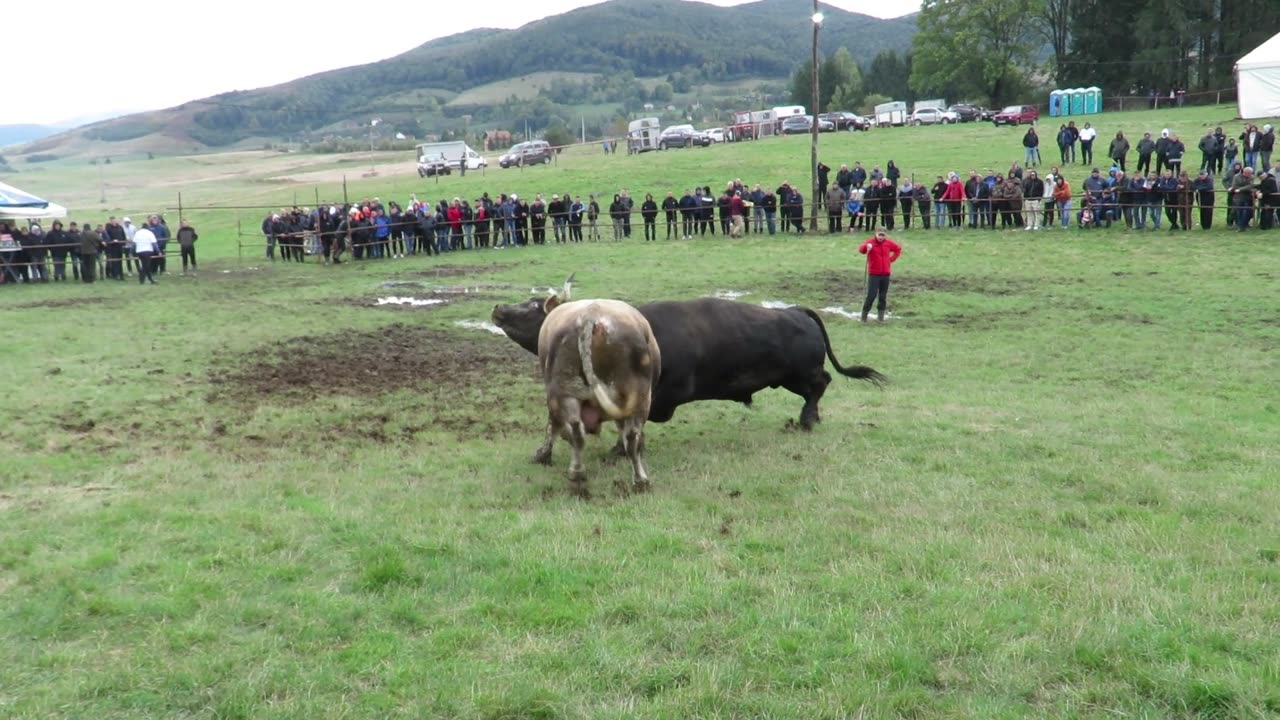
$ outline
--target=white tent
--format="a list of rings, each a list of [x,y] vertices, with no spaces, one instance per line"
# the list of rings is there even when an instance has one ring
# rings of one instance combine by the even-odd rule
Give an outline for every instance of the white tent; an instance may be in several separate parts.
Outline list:
[[[1240,118],[1259,118],[1280,116],[1280,34],[1277,34],[1240,59],[1236,64],[1238,108]]]
[[[13,220],[34,220],[48,218],[61,218],[66,217],[67,211],[65,207],[48,201],[21,190],[0,182],[0,219]]]

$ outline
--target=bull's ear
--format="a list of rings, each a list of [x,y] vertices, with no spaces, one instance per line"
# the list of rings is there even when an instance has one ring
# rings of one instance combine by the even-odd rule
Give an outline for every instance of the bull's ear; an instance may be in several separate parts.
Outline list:
[[[548,314],[562,303],[561,298],[557,295],[552,295],[543,302],[543,309],[544,313]]]

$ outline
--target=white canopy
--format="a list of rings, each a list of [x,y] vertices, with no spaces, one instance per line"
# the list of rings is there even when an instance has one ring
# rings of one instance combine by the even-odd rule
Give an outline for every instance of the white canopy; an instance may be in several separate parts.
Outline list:
[[[48,201],[4,183],[0,181],[0,219],[13,220],[33,220],[49,218],[61,218],[66,217],[67,211],[65,207]]]
[[[1280,34],[1277,34],[1240,59],[1236,64],[1238,108],[1240,118],[1280,117]]]

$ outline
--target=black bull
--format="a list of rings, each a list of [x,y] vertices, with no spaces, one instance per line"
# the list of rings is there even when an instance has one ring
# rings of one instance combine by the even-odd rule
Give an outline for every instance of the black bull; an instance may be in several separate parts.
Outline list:
[[[753,394],[763,389],[782,387],[802,397],[805,402],[800,417],[800,426],[807,430],[820,420],[818,404],[833,377],[824,369],[827,358],[841,375],[882,385],[888,378],[867,366],[841,367],[832,350],[824,324],[815,311],[801,306],[778,310],[713,297],[684,301],[661,301],[638,306],[638,310],[649,321],[663,358],[661,374],[653,395],[648,420],[659,424],[671,419],[679,405],[702,400],[729,400],[751,405]],[[538,332],[546,316],[541,297],[521,303],[495,306],[491,319],[514,341],[536,355]]]

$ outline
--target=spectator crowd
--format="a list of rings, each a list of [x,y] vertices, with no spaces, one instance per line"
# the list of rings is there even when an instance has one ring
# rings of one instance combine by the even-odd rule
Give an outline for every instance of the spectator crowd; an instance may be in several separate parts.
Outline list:
[[[920,182],[888,160],[885,167],[842,164],[834,177],[826,163],[819,163],[818,193],[828,232],[889,230],[913,228],[994,229],[1103,228],[1121,224],[1133,229],[1190,230],[1194,218],[1201,229],[1212,229],[1216,208],[1225,209],[1225,225],[1236,231],[1275,228],[1280,204],[1280,160],[1272,165],[1273,127],[1248,125],[1238,138],[1227,138],[1220,127],[1199,139],[1200,163],[1195,171],[1187,169],[1186,146],[1176,133],[1164,129],[1156,141],[1146,132],[1133,149],[1121,131],[1109,143],[1106,163],[1092,168],[1076,188],[1063,169],[1076,162],[1092,165],[1097,131],[1089,122],[1077,130],[1073,122],[1061,126],[1057,135],[1060,163],[1040,172],[1039,138],[1033,126],[1023,137],[1024,165],[1015,161],[1007,171],[974,170],[937,175],[932,183]],[[802,188],[785,181],[773,189],[735,179],[717,193],[709,185],[668,192],[659,200],[650,192],[638,204],[625,188],[610,198],[567,193],[536,194],[530,199],[514,193],[425,202],[413,195],[404,206],[375,198],[356,203],[287,208],[267,215],[261,225],[267,260],[303,262],[309,254],[330,263],[400,257],[487,248],[498,249],[632,238],[634,223],[641,226],[645,241],[687,240],[708,235],[739,237],[750,234],[805,233],[808,216]],[[166,273],[169,246],[177,245],[183,274],[196,272],[196,231],[184,219],[173,233],[161,215],[153,215],[139,228],[128,217],[99,224],[53,221],[49,229],[0,223],[0,283],[67,281],[68,277],[90,283],[96,279],[152,281]],[[1132,175],[1127,168],[1131,149],[1138,155]]]

